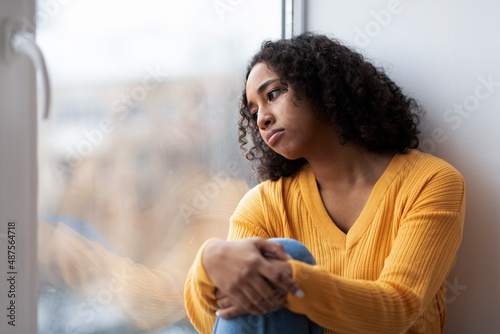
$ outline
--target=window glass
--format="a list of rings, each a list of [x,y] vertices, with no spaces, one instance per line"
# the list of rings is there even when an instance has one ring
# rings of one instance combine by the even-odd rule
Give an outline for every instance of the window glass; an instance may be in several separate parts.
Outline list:
[[[281,33],[281,0],[228,1],[100,0],[39,0],[37,18],[39,43],[45,55],[52,82],[53,105],[50,120],[39,125],[39,333],[194,333],[185,314],[182,293],[185,277],[199,247],[209,238],[226,238],[230,216],[238,202],[252,184],[248,177],[252,172],[239,152],[237,126],[239,97],[243,88],[246,65],[263,40],[279,38]]]

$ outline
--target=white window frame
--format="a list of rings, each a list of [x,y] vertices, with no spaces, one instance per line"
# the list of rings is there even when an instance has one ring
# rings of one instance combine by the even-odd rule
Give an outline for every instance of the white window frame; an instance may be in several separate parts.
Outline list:
[[[1,105],[0,116],[0,322],[0,333],[5,334],[25,334],[36,333],[37,329],[37,188],[37,124],[36,81],[34,68],[27,56],[22,54],[16,54],[11,46],[12,26],[19,26],[23,30],[30,30],[26,23],[35,21],[35,0],[0,1],[0,101]]]

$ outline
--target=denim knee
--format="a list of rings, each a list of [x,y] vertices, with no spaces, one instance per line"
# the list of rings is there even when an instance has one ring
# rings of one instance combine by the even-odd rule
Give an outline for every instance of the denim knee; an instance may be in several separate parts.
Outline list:
[[[315,265],[316,262],[313,256],[307,248],[307,247],[300,242],[296,240],[288,238],[271,238],[267,240],[270,241],[275,242],[282,245],[287,253],[294,259],[308,264]]]
[[[264,334],[262,333],[297,333],[324,334],[324,329],[310,320],[305,315],[294,313],[286,308],[282,308],[273,312],[259,315],[257,316],[250,314],[243,315],[232,319],[223,319],[218,316],[212,333],[219,334],[248,333]],[[294,259],[312,265],[317,264],[309,250],[300,242],[296,240],[287,238],[272,238],[268,240],[282,245],[287,253]]]

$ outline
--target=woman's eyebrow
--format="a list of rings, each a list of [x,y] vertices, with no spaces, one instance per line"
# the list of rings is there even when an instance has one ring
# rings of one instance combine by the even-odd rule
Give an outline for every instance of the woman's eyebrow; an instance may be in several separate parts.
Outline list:
[[[258,88],[257,92],[260,94],[271,84],[279,80],[277,79],[273,79],[269,80],[265,82]]]

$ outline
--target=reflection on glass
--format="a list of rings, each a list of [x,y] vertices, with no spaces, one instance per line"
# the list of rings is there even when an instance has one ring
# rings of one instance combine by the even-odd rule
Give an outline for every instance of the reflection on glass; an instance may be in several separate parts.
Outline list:
[[[40,2],[38,38],[52,75],[54,104],[50,121],[39,126],[40,217],[39,236],[39,333],[187,333],[193,331],[185,315],[182,289],[189,267],[202,243],[210,238],[226,238],[230,214],[249,187],[247,164],[239,154],[237,136],[238,101],[248,58],[265,38],[278,38],[280,33],[281,1],[236,2],[232,1],[117,1],[76,0],[69,2]]]

